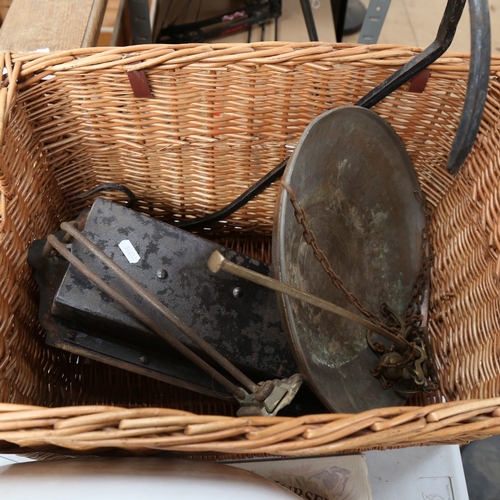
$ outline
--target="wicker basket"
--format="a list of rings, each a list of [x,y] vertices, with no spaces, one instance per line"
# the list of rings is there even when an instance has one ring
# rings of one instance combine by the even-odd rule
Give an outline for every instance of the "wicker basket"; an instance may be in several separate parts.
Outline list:
[[[107,49],[90,49],[54,53],[2,54],[5,69],[0,96],[2,142],[0,176],[0,386],[0,449],[75,450],[92,453],[102,449],[119,448],[141,453],[168,450],[188,452],[310,454],[433,443],[459,443],[500,432],[500,386],[499,338],[500,334],[500,172],[499,168],[500,59],[493,60],[486,110],[474,150],[456,179],[444,170],[463,105],[469,60],[465,54],[447,55],[432,66],[432,73],[424,93],[410,93],[407,85],[387,98],[373,109],[393,125],[410,154],[433,216],[430,232],[435,253],[431,295],[431,332],[443,392],[413,401],[413,406],[381,409],[354,415],[334,414],[289,418],[233,418],[233,406],[46,347],[37,320],[38,299],[32,271],[26,262],[27,248],[35,238],[44,237],[86,206],[76,196],[102,182],[126,183],[138,196],[140,211],[167,220],[198,216],[220,209],[289,154],[309,121],[328,109],[353,103],[407,61],[418,49],[396,46],[262,43],[237,45],[150,46]],[[274,185],[232,216],[224,230],[211,232],[208,236],[261,259],[269,260],[271,227],[277,189]],[[144,70],[152,98],[135,97],[127,73]]]

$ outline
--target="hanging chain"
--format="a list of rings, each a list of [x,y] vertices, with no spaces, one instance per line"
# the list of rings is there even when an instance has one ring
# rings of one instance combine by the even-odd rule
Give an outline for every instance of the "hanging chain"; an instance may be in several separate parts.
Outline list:
[[[334,271],[325,253],[320,249],[314,233],[308,226],[308,220],[305,212],[299,204],[293,191],[287,183],[282,180],[281,184],[288,194],[293,207],[296,220],[302,226],[304,240],[311,247],[315,257],[331,280],[335,287],[342,292],[349,303],[357,308],[359,312],[372,322],[389,333],[403,338],[408,342],[409,348],[404,352],[397,352],[394,344],[388,348],[379,342],[372,342],[371,337],[372,331],[367,331],[367,343],[380,359],[379,365],[370,371],[375,377],[380,378],[383,388],[393,387],[397,392],[408,395],[423,391],[428,392],[434,392],[438,387],[437,377],[433,364],[427,328],[423,328],[422,304],[424,300],[429,281],[429,273],[432,260],[432,254],[428,230],[431,213],[426,208],[424,195],[418,195],[426,213],[426,224],[422,232],[422,247],[421,266],[413,287],[410,300],[406,309],[404,318],[400,317],[385,304],[381,305],[381,312],[386,321],[385,322],[364,307],[356,296],[346,288],[342,279]],[[407,387],[404,382],[413,379],[416,388]]]
[[[365,308],[356,296],[346,288],[341,278],[334,271],[325,253],[319,248],[317,240],[313,231],[308,226],[308,220],[305,212],[297,201],[295,194],[291,188],[286,182],[282,181],[281,183],[283,187],[287,192],[291,201],[293,207],[296,220],[303,227],[303,237],[307,244],[311,246],[315,257],[331,280],[335,287],[342,292],[349,303],[357,308],[359,312],[372,322],[386,331],[391,334],[396,335],[400,334],[400,330],[394,326],[389,326],[385,323],[377,316]]]
[[[434,257],[429,230],[432,217],[432,213],[427,203],[423,193],[414,193],[423,208],[425,215],[426,222],[422,232],[422,243],[421,266],[413,288],[411,298],[405,313],[406,338],[411,339],[420,345],[426,354],[426,359],[421,362],[427,379],[425,386],[425,392],[431,393],[436,391],[439,387],[439,382],[436,368],[434,362],[434,354],[427,324],[424,325],[424,318],[421,307],[425,300],[426,293],[429,289],[430,283],[430,272]],[[426,300],[430,300],[428,296]]]
[[[423,208],[425,213],[426,223],[421,233],[422,237],[421,266],[413,287],[411,297],[405,312],[405,323],[414,325],[419,328],[422,326],[423,316],[421,308],[425,298],[425,294],[429,284],[430,269],[433,261],[432,247],[430,243],[429,228],[432,215],[428,207],[423,193],[414,193]]]

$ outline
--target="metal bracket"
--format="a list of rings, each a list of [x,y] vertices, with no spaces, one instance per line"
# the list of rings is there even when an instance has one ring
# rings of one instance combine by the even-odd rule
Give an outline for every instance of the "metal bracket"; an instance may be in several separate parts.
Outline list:
[[[152,34],[150,17],[149,12],[149,4],[148,0],[128,0],[128,6],[130,17],[130,23],[132,34],[132,45],[148,44],[152,43]]]
[[[377,43],[379,37],[388,11],[392,0],[371,0],[369,4],[361,30],[358,39],[358,43],[365,44],[373,44]]]
[[[297,373],[287,379],[268,381],[259,384],[260,390],[255,393],[248,394],[241,403],[241,407],[236,414],[239,416],[252,416],[256,415],[265,416],[275,416],[278,412],[292,401],[300,388],[303,380],[301,375]]]

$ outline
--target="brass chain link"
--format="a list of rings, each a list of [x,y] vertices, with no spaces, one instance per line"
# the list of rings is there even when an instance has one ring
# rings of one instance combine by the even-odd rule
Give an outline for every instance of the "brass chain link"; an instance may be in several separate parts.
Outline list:
[[[396,335],[400,334],[400,330],[394,327],[390,327],[385,323],[376,315],[364,307],[356,296],[346,288],[341,278],[334,271],[325,253],[319,248],[317,240],[313,231],[308,226],[308,221],[306,213],[299,204],[296,198],[295,194],[291,188],[286,182],[282,180],[281,184],[288,194],[294,210],[294,214],[297,221],[303,228],[303,237],[307,244],[311,246],[315,257],[321,265],[326,273],[330,278],[335,287],[342,292],[349,303],[357,308],[359,312],[372,322],[392,335]]]
[[[429,228],[432,215],[428,207],[423,193],[415,193],[416,198],[421,204],[424,210],[426,222],[421,234],[422,235],[421,266],[418,274],[413,286],[411,297],[405,312],[405,321],[406,325],[414,325],[414,327],[419,328],[422,326],[423,316],[421,308],[423,303],[425,294],[429,284],[430,276],[430,270],[433,260],[433,256],[428,227]]]
[[[364,307],[356,296],[346,288],[342,279],[334,271],[325,253],[320,249],[314,233],[308,226],[307,215],[298,202],[294,192],[288,184],[282,180],[281,184],[288,194],[293,207],[296,220],[303,227],[303,236],[307,244],[311,246],[315,257],[331,280],[335,287],[342,292],[349,303],[356,307],[361,314],[391,335],[403,336],[412,348],[406,351],[397,362],[384,362],[372,371],[373,375],[381,378],[384,388],[397,385],[400,381],[388,381],[383,375],[383,369],[389,367],[393,368],[407,365],[421,389],[407,391],[406,395],[421,391],[433,392],[438,388],[431,353],[426,351],[432,349],[426,334],[426,329],[422,328],[423,319],[421,307],[429,282],[429,274],[433,256],[428,231],[431,214],[426,208],[424,196],[416,193],[425,210],[426,224],[422,232],[422,247],[421,266],[413,287],[410,300],[406,309],[404,319],[394,314],[386,304],[382,304],[381,311],[389,324],[385,323],[377,316]],[[370,342],[370,331],[367,335],[368,344],[379,356],[384,353],[391,352],[393,348],[388,349],[381,344]],[[421,353],[421,359],[415,358],[417,348]],[[402,394],[405,390],[397,389]]]

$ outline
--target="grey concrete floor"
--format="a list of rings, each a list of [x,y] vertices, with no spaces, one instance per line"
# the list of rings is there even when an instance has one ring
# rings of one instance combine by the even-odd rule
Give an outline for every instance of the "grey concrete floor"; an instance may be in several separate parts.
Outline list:
[[[470,500],[500,500],[500,436],[494,436],[484,440],[474,442],[462,448],[462,458]]]

